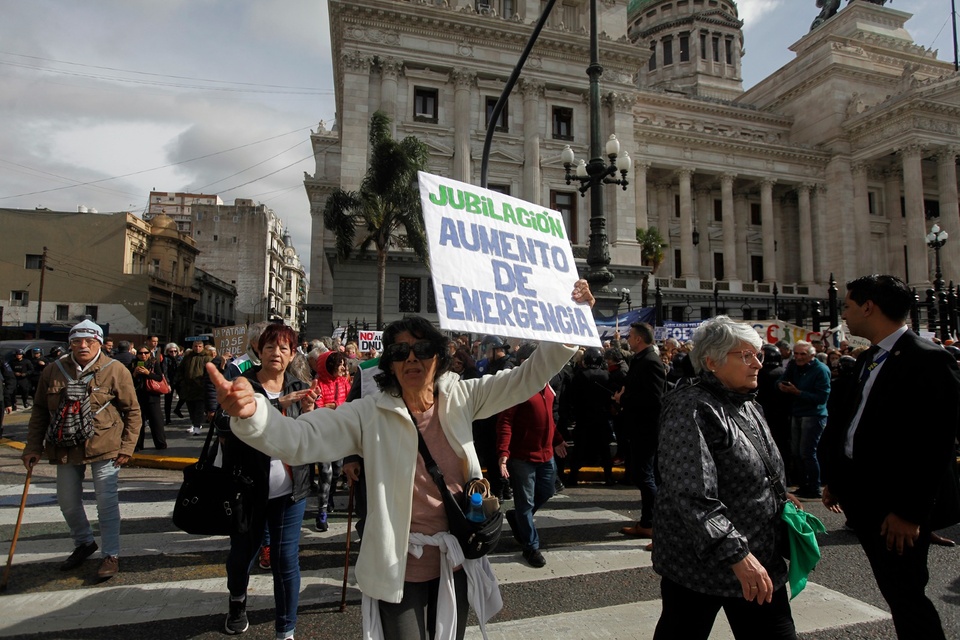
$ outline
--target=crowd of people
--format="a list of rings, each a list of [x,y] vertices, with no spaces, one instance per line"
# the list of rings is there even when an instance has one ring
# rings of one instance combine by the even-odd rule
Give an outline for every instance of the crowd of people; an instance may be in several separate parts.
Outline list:
[[[579,485],[583,466],[599,465],[605,484],[615,484],[614,466],[624,466],[622,481],[638,490],[639,520],[620,533],[645,540],[661,582],[663,608],[655,638],[707,638],[719,609],[724,609],[736,638],[795,638],[779,517],[787,501],[799,507],[814,500],[845,515],[867,556],[901,637],[944,638],[936,610],[924,594],[928,545],[954,543],[934,531],[960,521],[960,492],[953,463],[960,416],[960,350],[918,338],[905,327],[910,291],[891,276],[868,276],[849,283],[843,314],[853,334],[869,340],[873,347],[829,346],[811,342],[764,344],[754,328],[721,315],[703,322],[690,341],[656,340],[653,326],[636,322],[600,347],[518,344],[499,336],[444,335],[425,319],[409,317],[385,327],[380,354],[329,338],[304,340],[283,324],[261,323],[248,328],[249,347],[241,354],[220,353],[198,341],[185,353],[152,337],[136,350],[121,342],[111,356],[95,322],[80,323],[70,334],[70,352],[38,378],[24,462],[29,469],[44,453],[58,468],[58,498],[76,547],[60,569],[74,569],[98,549],[78,493],[86,465],[92,467],[103,546],[101,578],[118,572],[119,532],[116,473],[144,443],[147,425],[156,450],[167,447],[164,428],[186,403],[193,435],[215,427],[224,462],[253,482],[252,502],[229,539],[227,634],[247,631],[246,592],[250,571],[257,563],[274,574],[276,638],[291,638],[295,633],[299,587],[299,534],[310,494],[317,495],[315,528],[325,532],[341,474],[356,490],[362,546],[356,568],[365,632],[376,638],[463,637],[469,605],[483,624],[503,605],[487,560],[465,560],[449,530],[441,496],[418,451],[418,433],[455,495],[472,479],[485,475],[498,498],[514,502],[504,515],[525,563],[537,569],[547,565],[534,516],[560,488]],[[48,439],[56,404],[70,381],[98,375],[90,403],[98,433],[82,446],[70,448]],[[928,416],[904,415],[895,398],[935,388],[939,399]],[[576,283],[572,300],[592,305],[593,297],[584,280]],[[896,483],[880,469],[904,468]],[[152,383],[168,381],[172,390],[160,394]]]

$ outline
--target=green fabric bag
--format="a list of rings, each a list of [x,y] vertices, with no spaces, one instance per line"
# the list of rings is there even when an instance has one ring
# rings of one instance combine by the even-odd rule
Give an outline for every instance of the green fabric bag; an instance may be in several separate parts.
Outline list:
[[[822,522],[815,516],[807,512],[799,510],[792,502],[786,501],[781,517],[785,524],[789,548],[789,569],[788,576],[792,601],[806,586],[808,574],[815,568],[821,558],[821,554],[816,537],[816,533],[825,533],[825,528]]]

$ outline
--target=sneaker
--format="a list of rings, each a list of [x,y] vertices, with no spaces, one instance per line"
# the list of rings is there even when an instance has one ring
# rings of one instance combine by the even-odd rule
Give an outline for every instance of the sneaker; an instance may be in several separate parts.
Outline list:
[[[513,500],[513,494],[511,486],[507,481],[502,484],[501,495],[501,501],[508,501]]]
[[[90,543],[76,547],[69,557],[59,566],[59,571],[66,571],[71,570],[79,566],[91,555],[99,548],[95,541]]]
[[[262,546],[260,552],[258,562],[259,567],[264,570],[271,570],[270,546]]]
[[[98,571],[98,577],[101,579],[107,579],[111,578],[119,572],[118,559],[116,556],[105,556],[102,561]]]
[[[539,549],[534,549],[530,550],[524,550],[523,555],[524,559],[534,568],[540,568],[544,567],[546,563],[544,558]]]
[[[317,514],[315,522],[316,527],[319,532],[324,532],[328,531],[327,513],[325,511],[321,511],[321,512]]]
[[[237,635],[245,632],[249,629],[249,624],[246,613],[246,600],[236,601],[229,599],[229,610],[225,622],[224,629],[226,634],[231,635]]]
[[[204,433],[203,429],[200,427],[193,427],[191,431],[193,436],[203,435]]]

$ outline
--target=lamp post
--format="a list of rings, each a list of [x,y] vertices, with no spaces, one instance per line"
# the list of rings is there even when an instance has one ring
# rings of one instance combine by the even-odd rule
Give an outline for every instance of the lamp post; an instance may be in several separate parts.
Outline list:
[[[777,320],[779,316],[778,306],[779,302],[779,292],[778,287],[776,281],[773,285],[772,293],[773,295],[773,308],[774,320]]]
[[[719,282],[715,281],[713,290],[714,306],[714,316],[720,315],[719,304]]]
[[[628,153],[624,152],[618,166],[617,161],[621,146],[614,135],[610,135],[605,149],[609,164],[604,161],[601,154],[600,113],[600,97],[599,80],[604,68],[599,64],[599,54],[596,0],[590,0],[590,63],[586,70],[589,77],[590,160],[576,162],[572,149],[567,145],[561,154],[561,159],[564,165],[566,181],[568,185],[575,179],[580,183],[579,191],[583,197],[591,189],[590,237],[587,257],[588,271],[586,278],[594,292],[605,292],[614,278],[607,267],[610,261],[603,204],[602,189],[594,188],[604,184],[621,185],[625,191],[632,163]],[[616,177],[618,170],[621,177]]]
[[[935,271],[934,290],[939,293],[943,288],[944,284],[940,256],[940,251],[948,239],[948,233],[940,229],[939,224],[934,224],[926,237],[927,245],[934,250],[935,256]]]
[[[833,273],[831,273],[829,282],[828,297],[830,329],[831,329],[839,325],[838,310],[838,293],[837,284]]]
[[[619,315],[619,309],[622,304],[627,304],[628,308],[628,312],[632,311],[632,305],[631,292],[628,288],[623,288],[618,291],[616,287],[611,290],[615,294],[619,294],[619,301],[617,305],[617,315]]]

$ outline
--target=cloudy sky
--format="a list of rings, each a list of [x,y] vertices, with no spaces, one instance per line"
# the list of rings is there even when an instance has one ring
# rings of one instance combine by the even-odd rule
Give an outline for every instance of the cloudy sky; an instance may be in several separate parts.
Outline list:
[[[219,193],[227,204],[239,196],[271,206],[284,220],[303,260],[309,265],[309,206],[302,186],[303,172],[314,172],[308,133],[321,120],[334,120],[332,73],[326,0],[4,0],[0,36],[0,206],[32,209],[39,206],[69,211],[81,204],[102,211],[144,211],[150,190]],[[744,88],[748,88],[793,58],[788,47],[805,34],[818,11],[815,0],[738,0],[740,15],[745,22]],[[950,0],[895,0],[890,7],[915,14],[906,26],[918,44],[940,50],[940,59],[953,60]]]

